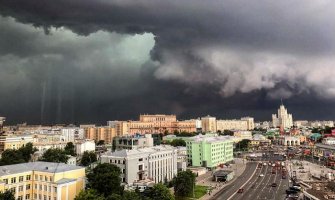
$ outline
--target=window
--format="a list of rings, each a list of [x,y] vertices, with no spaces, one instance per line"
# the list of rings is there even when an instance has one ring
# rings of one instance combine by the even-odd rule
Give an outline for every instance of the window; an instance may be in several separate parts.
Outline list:
[[[19,192],[23,191],[23,186],[19,186]]]
[[[38,187],[36,183],[35,185],[35,189],[37,190],[37,186]]]
[[[143,158],[140,158],[139,161],[143,161]]]
[[[42,185],[39,185],[39,190],[42,190]]]
[[[3,181],[6,183],[4,184],[8,184],[8,179],[3,179]]]
[[[26,180],[31,180],[31,175],[27,175],[26,178]]]
[[[16,192],[16,188],[14,187],[10,189],[14,194]]]
[[[34,198],[37,199],[37,195],[38,194],[34,193]]]
[[[12,177],[14,178],[11,178],[11,183],[16,183],[16,177]]]
[[[29,190],[30,188],[30,184],[27,184],[26,186],[26,190]]]
[[[47,200],[47,196],[45,194],[44,196],[44,200]]]
[[[35,175],[35,180],[38,180],[38,175]]]
[[[46,175],[45,177],[45,181],[48,181],[48,177]]]
[[[53,180],[52,176],[51,175],[49,179],[51,183]]]
[[[42,200],[42,195],[41,194],[38,195],[40,200],[41,198]]]
[[[57,187],[54,187],[54,191],[56,194],[57,191]]]
[[[25,199],[28,200],[30,199],[30,194],[26,194]]]
[[[23,200],[22,194],[21,196],[18,196],[17,200]]]
[[[44,185],[44,191],[47,191],[47,187],[48,186]]]
[[[41,174],[39,178],[41,178],[38,180],[42,181],[43,180],[43,176]]]
[[[23,178],[25,178],[23,176],[19,176],[19,182],[23,182]]]

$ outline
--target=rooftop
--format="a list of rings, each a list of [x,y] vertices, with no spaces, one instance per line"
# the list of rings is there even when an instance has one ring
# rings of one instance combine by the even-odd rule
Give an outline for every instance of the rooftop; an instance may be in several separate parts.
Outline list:
[[[45,162],[37,161],[39,162],[33,162],[25,163],[10,165],[0,166],[0,176],[8,175],[13,174],[26,172],[31,171],[38,171],[43,172],[56,173],[74,170],[85,168],[80,166],[68,165],[63,163],[59,163]]]
[[[102,157],[106,156],[106,157],[110,156],[119,157],[123,157],[140,155],[154,153],[158,152],[167,151],[176,150],[176,148],[169,145],[160,145],[158,146],[151,147],[136,149],[128,150],[124,149],[119,151],[112,152],[108,152],[103,155],[102,156]]]

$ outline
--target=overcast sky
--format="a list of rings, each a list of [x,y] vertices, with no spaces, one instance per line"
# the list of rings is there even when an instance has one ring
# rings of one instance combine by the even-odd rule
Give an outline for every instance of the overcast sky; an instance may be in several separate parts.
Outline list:
[[[271,114],[277,111],[281,97],[295,119],[335,119],[335,22],[335,0],[284,0],[280,1],[254,0],[245,1],[239,0],[166,0],[162,1],[144,0],[64,0],[54,1],[0,0],[0,115],[7,117],[9,123],[27,122],[36,124],[65,123],[96,123],[103,124],[108,120],[121,119],[137,119],[139,114],[148,113],[177,114],[180,119],[195,118],[209,114],[222,118],[239,118],[245,116],[253,116],[257,120],[271,120]]]

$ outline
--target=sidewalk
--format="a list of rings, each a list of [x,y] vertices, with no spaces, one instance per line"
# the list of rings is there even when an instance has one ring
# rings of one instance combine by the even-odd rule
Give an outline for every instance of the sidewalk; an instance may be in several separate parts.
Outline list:
[[[226,183],[226,184],[213,181],[212,180],[212,173],[211,171],[206,173],[206,174],[199,177],[197,177],[196,183],[197,185],[210,186],[213,188],[214,188],[211,193],[211,195],[206,194],[199,200],[207,200],[211,198],[218,192],[224,188],[224,187],[233,183],[244,171],[245,170],[247,161],[240,158],[234,158],[235,164],[233,164],[229,167],[221,168],[224,170],[229,170],[234,171],[235,175],[233,179]]]

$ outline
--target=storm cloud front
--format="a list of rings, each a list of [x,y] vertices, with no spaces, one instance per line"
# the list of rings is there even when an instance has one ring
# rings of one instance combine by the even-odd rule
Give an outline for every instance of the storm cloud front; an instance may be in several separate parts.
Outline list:
[[[335,112],[332,108],[335,104],[335,36],[335,2],[330,0],[282,1],[250,0],[192,1],[169,0],[165,1],[139,0],[92,0],[52,1],[0,0],[0,115],[6,116],[9,122],[14,123],[26,121],[30,123],[103,123],[107,120],[116,119],[136,119],[140,113],[175,113],[180,118],[192,118],[210,114],[218,117],[233,118],[248,115],[254,116],[258,120],[270,120],[270,114],[275,112],[281,98],[293,114],[301,119],[335,119]]]

